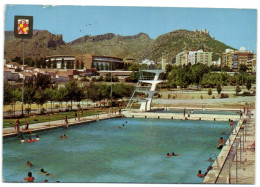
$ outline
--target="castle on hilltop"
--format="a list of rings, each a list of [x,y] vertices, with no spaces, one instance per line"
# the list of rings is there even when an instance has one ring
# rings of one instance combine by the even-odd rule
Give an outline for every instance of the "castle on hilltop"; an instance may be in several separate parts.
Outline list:
[[[205,29],[205,28],[200,31],[198,31],[195,27],[194,31],[195,33],[204,34],[210,36],[209,33],[209,31]],[[210,38],[214,39],[216,38],[212,37]]]

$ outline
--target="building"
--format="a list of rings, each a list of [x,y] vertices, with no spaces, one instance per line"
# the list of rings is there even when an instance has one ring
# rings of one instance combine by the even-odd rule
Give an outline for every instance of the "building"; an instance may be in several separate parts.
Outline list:
[[[112,74],[112,76],[118,77],[118,78],[120,82],[124,82],[125,81],[127,77],[129,77],[132,72],[133,71],[110,71],[104,70],[106,71],[98,71],[99,75],[104,77],[108,75],[108,74]]]
[[[11,68],[15,69],[20,68],[20,64],[16,62],[11,62],[5,65],[9,68]]]
[[[252,59],[247,61],[245,65],[246,65],[248,69],[247,72],[252,73],[256,73],[256,58],[254,58]]]
[[[20,73],[16,73],[6,70],[4,70],[4,80],[11,81],[18,81],[20,77],[19,74]]]
[[[46,61],[47,65],[49,63],[53,64],[50,66],[55,69],[75,69],[75,56],[67,55],[53,55],[55,56],[50,56],[46,57]]]
[[[239,65],[242,64],[246,65],[248,61],[252,60],[255,56],[255,53],[254,55],[253,51],[246,50],[244,47],[240,47],[240,49],[238,50],[226,49],[225,53],[222,54],[221,61],[221,65],[222,67],[227,66],[234,71],[238,71],[239,69]]]
[[[46,58],[46,63],[52,63],[51,67],[57,69],[90,69],[95,68],[98,70],[123,69],[123,59],[115,57],[105,56],[94,56],[90,54],[76,54],[75,56],[71,56],[61,55],[50,56]]]
[[[176,55],[176,65],[186,65],[190,63],[192,65],[199,63],[204,64],[208,66],[212,65],[212,52],[205,52],[202,50],[192,50],[188,51],[183,51]]]
[[[179,53],[176,55],[176,65],[181,66],[189,64],[188,63],[188,56],[189,52],[187,51],[183,51]]]

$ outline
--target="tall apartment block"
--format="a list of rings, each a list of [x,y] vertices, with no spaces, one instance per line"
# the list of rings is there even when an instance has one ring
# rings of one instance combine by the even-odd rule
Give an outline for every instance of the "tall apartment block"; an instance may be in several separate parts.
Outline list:
[[[253,51],[246,50],[244,47],[242,47],[238,50],[226,49],[225,53],[222,54],[221,61],[221,65],[222,67],[227,66],[234,71],[238,71],[239,69],[239,65],[242,64],[249,66],[253,66],[251,65],[254,64],[249,62],[255,58],[255,53],[254,55]],[[249,68],[252,70],[252,67]]]

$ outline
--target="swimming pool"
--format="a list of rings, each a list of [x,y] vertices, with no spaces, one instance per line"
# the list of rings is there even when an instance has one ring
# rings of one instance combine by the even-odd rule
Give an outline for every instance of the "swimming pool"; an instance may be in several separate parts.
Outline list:
[[[5,182],[21,182],[26,177],[28,172],[32,172],[36,182],[43,182],[47,179],[51,182],[119,182],[152,183],[202,183],[203,179],[196,176],[199,169],[204,173],[211,163],[207,161],[211,152],[217,155],[220,151],[216,149],[219,137],[222,136],[227,139],[230,133],[228,122],[210,121],[194,121],[190,120],[186,121],[157,119],[119,118],[70,127],[68,131],[61,129],[57,129],[36,133],[40,136],[40,141],[31,143],[21,143],[17,137],[7,138],[3,139],[3,177]],[[176,157],[165,158],[168,152],[173,152],[180,155]],[[41,168],[54,175],[46,176],[39,173]],[[66,132],[67,139],[59,140],[59,136]],[[30,160],[35,166],[31,167],[26,167],[26,163]],[[220,135],[224,130],[227,135]],[[123,124],[126,125],[122,128],[117,128]],[[28,139],[28,135],[24,138]]]

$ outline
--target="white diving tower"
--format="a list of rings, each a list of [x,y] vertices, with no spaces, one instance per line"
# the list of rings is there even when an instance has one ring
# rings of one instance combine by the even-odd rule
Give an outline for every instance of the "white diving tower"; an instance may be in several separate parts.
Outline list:
[[[159,80],[159,77],[161,73],[165,72],[165,60],[163,57],[162,62],[162,69],[146,70],[141,70],[141,74],[139,77],[138,82],[133,93],[131,98],[130,99],[126,108],[126,109],[130,109],[132,106],[132,105],[136,100],[134,97],[136,93],[142,93],[146,95],[148,96],[146,98],[138,99],[138,100],[141,104],[140,108],[139,110],[143,112],[152,110],[151,109],[151,105],[152,101],[154,95],[160,91],[158,91],[156,89],[157,84],[158,84],[164,81],[163,80]],[[152,76],[143,76],[143,72],[146,72],[146,74],[155,74]],[[150,85],[148,86],[142,86],[144,83]]]

